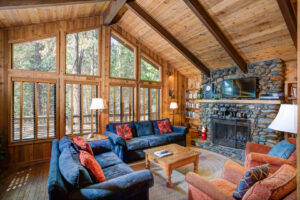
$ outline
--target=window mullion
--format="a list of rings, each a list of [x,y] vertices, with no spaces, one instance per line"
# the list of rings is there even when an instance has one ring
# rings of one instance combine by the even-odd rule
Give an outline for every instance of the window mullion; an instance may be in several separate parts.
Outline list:
[[[94,131],[93,128],[93,119],[94,121],[93,116],[93,110],[91,110],[91,131],[92,135]],[[93,98],[93,94],[94,96],[93,92],[94,94],[94,86],[93,85],[89,86],[91,87],[91,101]]]
[[[83,88],[81,84],[80,85],[80,132],[82,136],[83,134],[83,127],[84,129],[83,124],[84,117],[83,114],[84,114],[83,111]]]
[[[23,82],[20,82],[20,120],[19,118],[20,122],[20,141],[22,141],[23,127]]]
[[[129,121],[133,121],[132,118],[132,113],[131,115],[132,110],[131,112],[132,108],[131,109],[132,104],[132,88],[129,87],[129,119],[128,117]]]
[[[114,85],[113,90],[113,122],[116,122],[116,88]]]
[[[38,102],[38,83],[34,83],[34,127],[35,125],[34,134],[34,139],[37,140],[38,130],[38,105],[39,107]]]
[[[150,88],[148,88],[148,107],[149,115],[148,113],[149,119],[150,120],[152,120],[152,105],[151,107],[152,102],[151,98],[152,94],[151,95],[152,89]]]
[[[50,121],[49,123],[50,117],[50,84],[48,83],[47,87],[48,85],[47,92],[47,138],[49,138],[49,131]]]
[[[120,111],[121,117],[120,115],[121,119],[120,118],[121,122],[124,122],[124,99],[123,92],[123,88],[124,87],[120,86],[120,98],[121,96],[120,101]]]
[[[73,99],[74,101],[73,96],[74,90],[73,92],[74,88],[72,83],[71,85],[71,114],[70,118],[71,130],[71,135],[73,136],[74,135],[73,120],[73,114],[74,110],[73,105]]]

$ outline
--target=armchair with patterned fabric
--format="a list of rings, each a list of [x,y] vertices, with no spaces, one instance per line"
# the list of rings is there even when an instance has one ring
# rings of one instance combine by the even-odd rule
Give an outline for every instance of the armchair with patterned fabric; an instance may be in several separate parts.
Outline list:
[[[273,173],[280,168],[283,164],[287,164],[296,167],[296,150],[290,155],[288,159],[283,159],[281,158],[268,155],[267,154],[272,148],[272,147],[261,144],[251,143],[253,142],[248,142],[246,146],[244,167],[248,169],[264,164],[268,163],[270,168],[270,173]],[[287,138],[287,142],[288,141],[296,146],[296,139],[294,138]]]

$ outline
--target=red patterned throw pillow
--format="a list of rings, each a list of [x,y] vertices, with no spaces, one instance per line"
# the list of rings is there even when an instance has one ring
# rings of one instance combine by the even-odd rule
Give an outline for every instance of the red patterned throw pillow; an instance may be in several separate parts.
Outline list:
[[[160,132],[160,134],[171,133],[172,133],[171,125],[170,124],[168,120],[165,120],[161,121],[157,121],[157,125]]]
[[[77,145],[80,150],[84,150],[89,152],[92,156],[94,155],[92,150],[87,141],[86,141],[80,137],[74,137],[73,140],[73,142]]]
[[[126,139],[131,139],[133,136],[132,131],[130,125],[131,124],[121,124],[123,125],[118,125],[116,126],[116,130],[117,134],[123,138],[123,139],[128,140]]]
[[[83,150],[79,150],[79,159],[82,165],[83,166],[89,170],[95,181],[96,180],[98,182],[104,182],[106,179],[103,172],[101,167],[97,161],[95,160],[94,156],[93,156],[88,152]]]

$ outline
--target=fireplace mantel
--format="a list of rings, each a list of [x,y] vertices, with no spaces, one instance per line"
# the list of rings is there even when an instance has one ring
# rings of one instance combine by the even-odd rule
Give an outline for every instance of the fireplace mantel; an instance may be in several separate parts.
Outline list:
[[[261,100],[257,99],[247,100],[235,100],[225,99],[215,100],[203,99],[201,100],[195,100],[195,102],[202,103],[228,103],[245,104],[282,104],[282,101],[280,100]]]

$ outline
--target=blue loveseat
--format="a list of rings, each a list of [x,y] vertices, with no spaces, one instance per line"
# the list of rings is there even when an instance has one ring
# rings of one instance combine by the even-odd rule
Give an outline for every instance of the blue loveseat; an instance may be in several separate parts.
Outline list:
[[[52,145],[51,159],[50,163],[48,185],[49,200],[70,199],[94,199],[92,200],[100,199],[102,200],[107,199],[111,200],[128,199],[149,199],[149,188],[153,186],[153,178],[151,172],[148,170],[134,171],[121,160],[111,151],[110,143],[108,140],[93,142],[89,143],[93,151],[95,158],[100,165],[106,178],[106,182],[95,183],[87,170],[81,166],[78,156],[78,152],[74,151],[74,144],[67,138],[65,137],[60,140],[53,140]],[[69,183],[71,179],[73,182]]]
[[[139,160],[145,158],[144,150],[150,148],[164,145],[174,143],[184,146],[186,145],[186,138],[187,128],[180,126],[172,126],[173,132],[165,134],[160,134],[157,124],[157,120],[152,120],[154,121],[150,121],[136,122],[135,121],[124,123],[110,123],[106,125],[106,131],[104,134],[108,136],[111,143],[113,152],[118,155],[120,159],[127,163]],[[133,138],[128,140],[125,140],[116,133],[116,126],[121,124],[130,124],[131,130],[132,128]],[[171,121],[168,118],[163,120]]]

